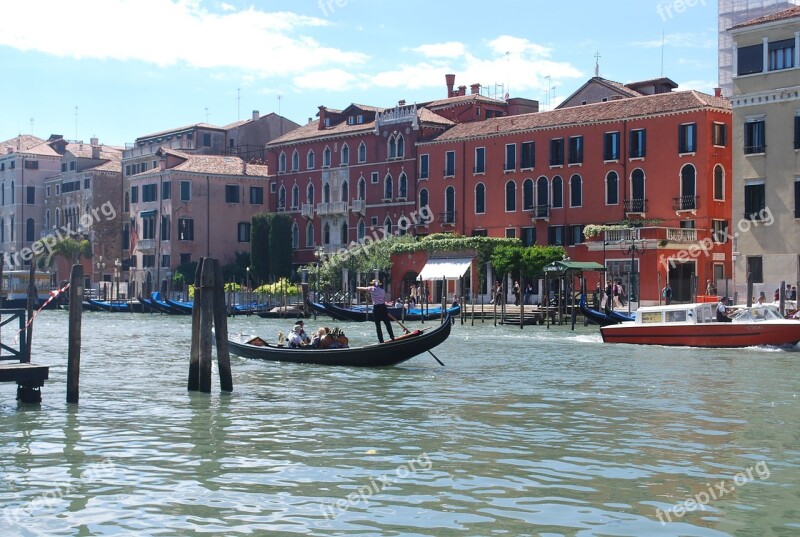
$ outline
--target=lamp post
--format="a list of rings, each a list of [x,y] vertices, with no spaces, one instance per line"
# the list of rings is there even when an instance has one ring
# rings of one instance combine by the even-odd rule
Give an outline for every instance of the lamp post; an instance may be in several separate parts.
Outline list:
[[[119,284],[121,268],[122,263],[120,259],[116,258],[114,262],[114,275],[116,286],[116,299],[119,300]]]
[[[98,291],[99,291],[101,283],[103,280],[103,274],[106,265],[104,261],[102,256],[99,256],[97,261],[95,265],[99,273],[98,286]],[[103,286],[103,294],[101,299],[105,300],[105,286]]]
[[[629,246],[623,246],[621,249],[624,255],[630,254],[631,258],[631,262],[629,276],[628,314],[631,312],[631,298],[633,294],[634,257],[638,254],[644,254],[646,250],[646,240],[639,240],[637,245],[637,239],[631,237]],[[640,278],[641,270],[638,271],[637,283],[640,283]],[[637,289],[636,296],[638,301],[640,301],[639,291]]]
[[[246,267],[246,285],[248,296],[247,294],[247,298],[248,308],[250,304],[252,300],[252,298],[250,288],[250,266]]]
[[[317,301],[319,300],[319,291],[320,269],[320,263],[324,256],[324,251],[322,247],[317,247],[314,252],[314,256],[316,260],[316,264],[315,271],[316,275],[315,282],[315,293],[314,300]]]

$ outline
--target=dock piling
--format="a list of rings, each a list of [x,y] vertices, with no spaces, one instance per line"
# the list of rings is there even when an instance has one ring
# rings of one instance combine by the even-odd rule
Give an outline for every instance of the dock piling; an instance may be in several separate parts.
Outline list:
[[[70,277],[69,302],[68,353],[67,376],[67,403],[79,403],[79,385],[81,342],[82,306],[84,290],[84,275],[83,266],[79,264],[72,265]]]

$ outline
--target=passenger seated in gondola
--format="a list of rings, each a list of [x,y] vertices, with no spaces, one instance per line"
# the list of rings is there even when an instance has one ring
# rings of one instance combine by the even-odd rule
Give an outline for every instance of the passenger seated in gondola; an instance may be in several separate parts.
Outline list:
[[[306,346],[309,344],[310,340],[303,330],[303,326],[297,323],[294,327],[292,332],[289,337],[289,347],[294,348],[298,348]]]

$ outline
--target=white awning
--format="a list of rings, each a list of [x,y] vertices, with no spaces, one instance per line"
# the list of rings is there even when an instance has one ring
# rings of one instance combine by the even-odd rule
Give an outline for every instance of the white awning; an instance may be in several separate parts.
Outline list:
[[[470,267],[472,262],[472,258],[458,258],[454,259],[430,259],[423,268],[419,275],[419,279],[424,280],[439,280],[443,279],[452,280],[456,280],[463,276]]]

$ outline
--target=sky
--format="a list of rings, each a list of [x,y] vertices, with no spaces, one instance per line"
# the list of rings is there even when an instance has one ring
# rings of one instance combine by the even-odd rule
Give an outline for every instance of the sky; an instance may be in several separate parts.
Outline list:
[[[71,140],[99,139],[101,143],[122,147],[147,134],[203,122],[223,126],[259,114],[278,113],[302,125],[317,114],[319,105],[341,109],[352,103],[390,107],[402,99],[411,104],[446,97],[445,73],[456,74],[456,86],[480,83],[484,94],[502,98],[505,94],[539,100],[544,110],[551,109],[593,76],[597,61],[601,77],[624,83],[666,76],[685,88],[711,93],[717,84],[717,2],[712,0],[577,0],[570,1],[508,0],[497,4],[483,1],[288,0],[250,1],[228,0],[29,0],[4,3],[0,39],[0,141],[25,133],[45,138],[58,133]]]

